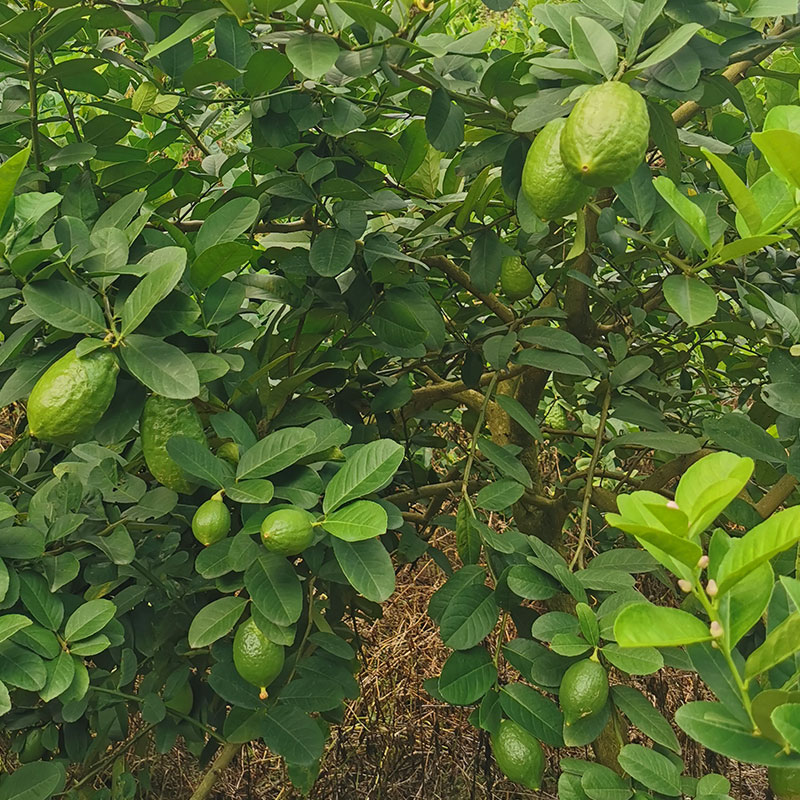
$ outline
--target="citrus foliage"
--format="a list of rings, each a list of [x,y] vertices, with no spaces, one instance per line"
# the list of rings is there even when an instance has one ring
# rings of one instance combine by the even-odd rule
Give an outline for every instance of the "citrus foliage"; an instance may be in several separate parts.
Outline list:
[[[538,3],[503,38],[463,20],[449,3],[237,1],[90,5],[51,0],[0,6],[2,318],[0,405],[23,404],[28,423],[0,458],[0,712],[24,766],[0,782],[0,797],[98,796],[93,781],[137,739],[128,722],[135,710],[163,753],[181,736],[198,757],[257,738],[284,758],[298,787],[311,787],[329,729],[355,694],[357,620],[376,616],[394,588],[395,565],[432,557],[448,576],[428,608],[452,656],[426,686],[436,698],[473,709],[471,720],[495,741],[498,765],[527,786],[538,785],[544,763],[539,747],[594,746],[593,761],[564,758],[556,780],[561,798],[725,796],[730,787],[721,776],[684,777],[676,734],[647,697],[625,681],[669,666],[698,673],[721,701],[688,704],[676,720],[692,738],[726,756],[769,766],[782,792],[800,760],[794,507],[797,477],[800,310],[795,291],[799,124],[796,0],[587,0]],[[427,542],[433,525],[455,530],[460,569]],[[647,574],[673,588],[672,603],[648,603]],[[651,747],[627,743],[629,723],[647,737]],[[487,523],[499,512],[512,524],[501,533]],[[487,636],[516,631],[491,648]]]

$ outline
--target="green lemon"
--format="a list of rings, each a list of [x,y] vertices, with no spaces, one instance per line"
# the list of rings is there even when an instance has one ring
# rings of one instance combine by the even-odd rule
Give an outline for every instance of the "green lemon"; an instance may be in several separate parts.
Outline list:
[[[559,691],[559,702],[564,715],[566,725],[570,725],[582,719],[598,712],[605,706],[609,693],[609,685],[607,673],[603,666],[595,660],[587,659],[571,665],[564,674]]]
[[[523,170],[521,186],[526,199],[537,216],[547,220],[563,217],[573,213],[583,206],[591,195],[591,191],[573,172],[565,167],[560,154],[561,136],[566,123],[565,119],[560,118],[549,122],[538,135],[529,149]]]
[[[240,456],[238,445],[234,442],[224,442],[217,450],[217,456],[227,461],[231,464],[235,466],[238,464]]]
[[[648,145],[650,125],[646,103],[640,94],[624,83],[613,81],[592,87],[579,99],[568,118],[561,137],[560,152],[564,165],[586,184],[593,187],[615,186],[628,180],[642,162]]]
[[[192,493],[195,488],[188,477],[168,453],[167,444],[172,437],[178,435],[186,436],[203,444],[206,442],[202,421],[191,401],[171,399],[152,394],[145,403],[140,422],[140,431],[144,458],[148,468],[154,477],[164,486],[180,493]]]
[[[219,492],[200,506],[195,513],[192,520],[192,531],[196,539],[202,544],[207,546],[219,541],[227,536],[231,528],[231,515]]]
[[[239,626],[234,638],[233,649],[233,661],[238,674],[246,681],[259,688],[261,698],[266,699],[266,689],[280,673],[284,664],[284,647],[271,642],[259,629],[253,619],[250,618]]]
[[[529,297],[535,285],[535,279],[519,257],[510,256],[502,259],[500,279],[502,291],[507,298],[512,301],[520,300]]]
[[[169,699],[165,701],[165,706],[170,710],[187,715],[190,713],[193,706],[194,700],[191,684],[187,681],[179,687]]]
[[[293,556],[299,554],[310,545],[314,537],[312,519],[308,512],[298,508],[284,508],[271,513],[263,521],[261,527],[261,534],[264,545],[270,551],[287,556]]]
[[[556,402],[547,412],[543,420],[544,425],[559,430],[566,428],[567,422],[567,416],[565,411],[561,405]]]
[[[511,720],[502,720],[496,733],[491,736],[492,751],[499,768],[508,779],[529,789],[536,790],[540,788],[545,765],[545,758],[539,741],[526,730]]]
[[[93,351],[80,359],[73,349],[49,367],[34,386],[27,404],[28,425],[31,435],[41,440],[59,443],[65,443],[89,431],[101,418],[109,406],[114,395],[119,367],[115,354],[108,348]]]
[[[800,800],[800,768],[796,767],[770,767],[768,770],[769,784],[775,796],[776,800]]]

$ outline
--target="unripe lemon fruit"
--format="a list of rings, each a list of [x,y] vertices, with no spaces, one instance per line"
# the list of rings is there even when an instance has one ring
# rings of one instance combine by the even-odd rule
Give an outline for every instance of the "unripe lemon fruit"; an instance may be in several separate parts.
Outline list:
[[[198,541],[207,546],[219,541],[227,536],[231,528],[231,518],[230,513],[219,492],[200,506],[195,513],[192,520],[192,532]]]
[[[28,426],[32,436],[43,441],[65,443],[89,432],[100,420],[108,408],[114,396],[119,368],[115,354],[105,347],[79,358],[75,350],[70,351],[49,367],[33,387],[27,405]]]
[[[294,508],[284,508],[273,512],[266,517],[262,523],[261,530],[261,536],[265,547],[272,552],[287,556],[297,555],[307,548],[313,540],[314,536],[311,516],[304,509]]]
[[[502,291],[509,300],[516,301],[529,297],[534,288],[535,282],[533,276],[519,257],[510,256],[502,260],[500,278]]]
[[[244,680],[260,689],[260,699],[266,699],[267,695],[266,688],[279,676],[284,664],[284,647],[272,642],[260,631],[252,617],[239,626],[234,638],[233,649],[233,657],[234,665],[238,673]]]
[[[590,659],[586,659],[571,665],[564,674],[559,691],[559,702],[564,715],[566,725],[570,725],[582,719],[598,712],[605,706],[609,693],[609,685],[607,673],[603,666],[597,661]]]
[[[540,743],[533,735],[512,720],[502,720],[496,733],[491,735],[491,743],[494,756],[499,768],[507,778],[529,789],[536,790],[540,788],[545,765],[544,754]]]

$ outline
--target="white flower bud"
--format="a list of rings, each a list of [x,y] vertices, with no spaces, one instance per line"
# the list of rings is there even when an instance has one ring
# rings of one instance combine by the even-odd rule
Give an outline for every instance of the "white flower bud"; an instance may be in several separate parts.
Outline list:
[[[712,598],[718,595],[718,587],[715,581],[713,580],[709,580],[706,586],[706,594]]]
[[[724,634],[723,628],[718,621],[713,621],[710,626],[710,633],[712,638],[717,639],[721,638]]]
[[[692,590],[692,585],[688,580],[682,579],[678,581],[679,588],[685,593],[689,594]]]
[[[706,569],[709,564],[709,558],[707,555],[703,555],[699,560],[697,565],[698,569]]]

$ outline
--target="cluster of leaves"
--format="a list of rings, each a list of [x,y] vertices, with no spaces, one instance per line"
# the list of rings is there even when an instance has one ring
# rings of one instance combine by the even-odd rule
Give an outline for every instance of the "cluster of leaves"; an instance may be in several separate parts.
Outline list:
[[[64,789],[99,796],[93,782],[141,736],[150,734],[165,752],[180,734],[198,756],[260,737],[286,759],[293,782],[311,786],[328,729],[355,692],[357,619],[376,616],[394,586],[393,564],[431,557],[450,576],[429,609],[453,655],[427,687],[447,702],[476,707],[471,719],[489,733],[505,715],[552,747],[595,743],[597,764],[564,759],[558,790],[564,800],[632,795],[722,797],[730,790],[721,777],[684,778],[673,728],[625,678],[670,666],[699,672],[727,709],[690,707],[678,721],[703,744],[730,756],[778,767],[780,743],[793,748],[795,653],[778,649],[798,610],[790,534],[779,552],[754,551],[736,567],[756,570],[708,606],[695,578],[708,528],[719,514],[747,535],[715,533],[707,550],[715,571],[794,492],[800,471],[795,233],[799,128],[796,0],[590,0],[539,3],[505,41],[459,17],[451,3],[249,0],[84,4],[52,0],[0,6],[0,232],[2,240],[0,406],[22,403],[47,368],[67,351],[111,347],[122,367],[112,405],[86,440],[55,448],[21,434],[2,455],[0,668],[2,721],[22,759],[41,759],[0,782],[0,797],[46,798]],[[654,148],[629,182],[600,192],[577,216],[547,224],[534,216],[519,188],[529,140],[550,120],[566,115],[587,86],[621,78],[646,97]],[[175,436],[168,453],[201,489],[185,496],[157,484],[145,469],[137,421],[148,393],[194,402],[207,430],[207,446]],[[663,512],[672,481],[714,447],[755,460],[738,485],[712,489],[714,514],[700,526],[683,505]],[[231,631],[246,612],[289,657],[266,702],[232,668]],[[614,673],[605,709],[566,727],[554,697],[566,666],[591,653]],[[692,584],[684,623],[700,639],[632,641],[637,631],[658,632],[635,581],[648,573],[683,595],[663,569]],[[296,561],[266,553],[256,539],[263,517],[287,502],[315,514],[316,542]],[[203,550],[188,530],[195,508],[220,489],[233,513],[235,534]],[[531,296],[512,303],[493,293],[506,256],[519,257],[535,281]],[[621,500],[631,487],[661,497],[632,549],[621,532],[639,500]],[[712,621],[728,636],[738,591],[759,593],[760,613],[737,620],[740,637],[711,648]],[[434,524],[455,530],[461,569],[426,542]],[[511,618],[517,634],[492,653],[486,638]],[[753,720],[781,731],[754,751]],[[626,744],[628,723],[642,730],[653,747]],[[501,534],[486,523],[498,512],[514,524]],[[457,515],[439,514],[451,492],[460,495]],[[238,465],[214,453],[234,442]],[[140,709],[145,728],[128,729],[133,709]],[[764,663],[764,652],[785,652],[780,663]]]

